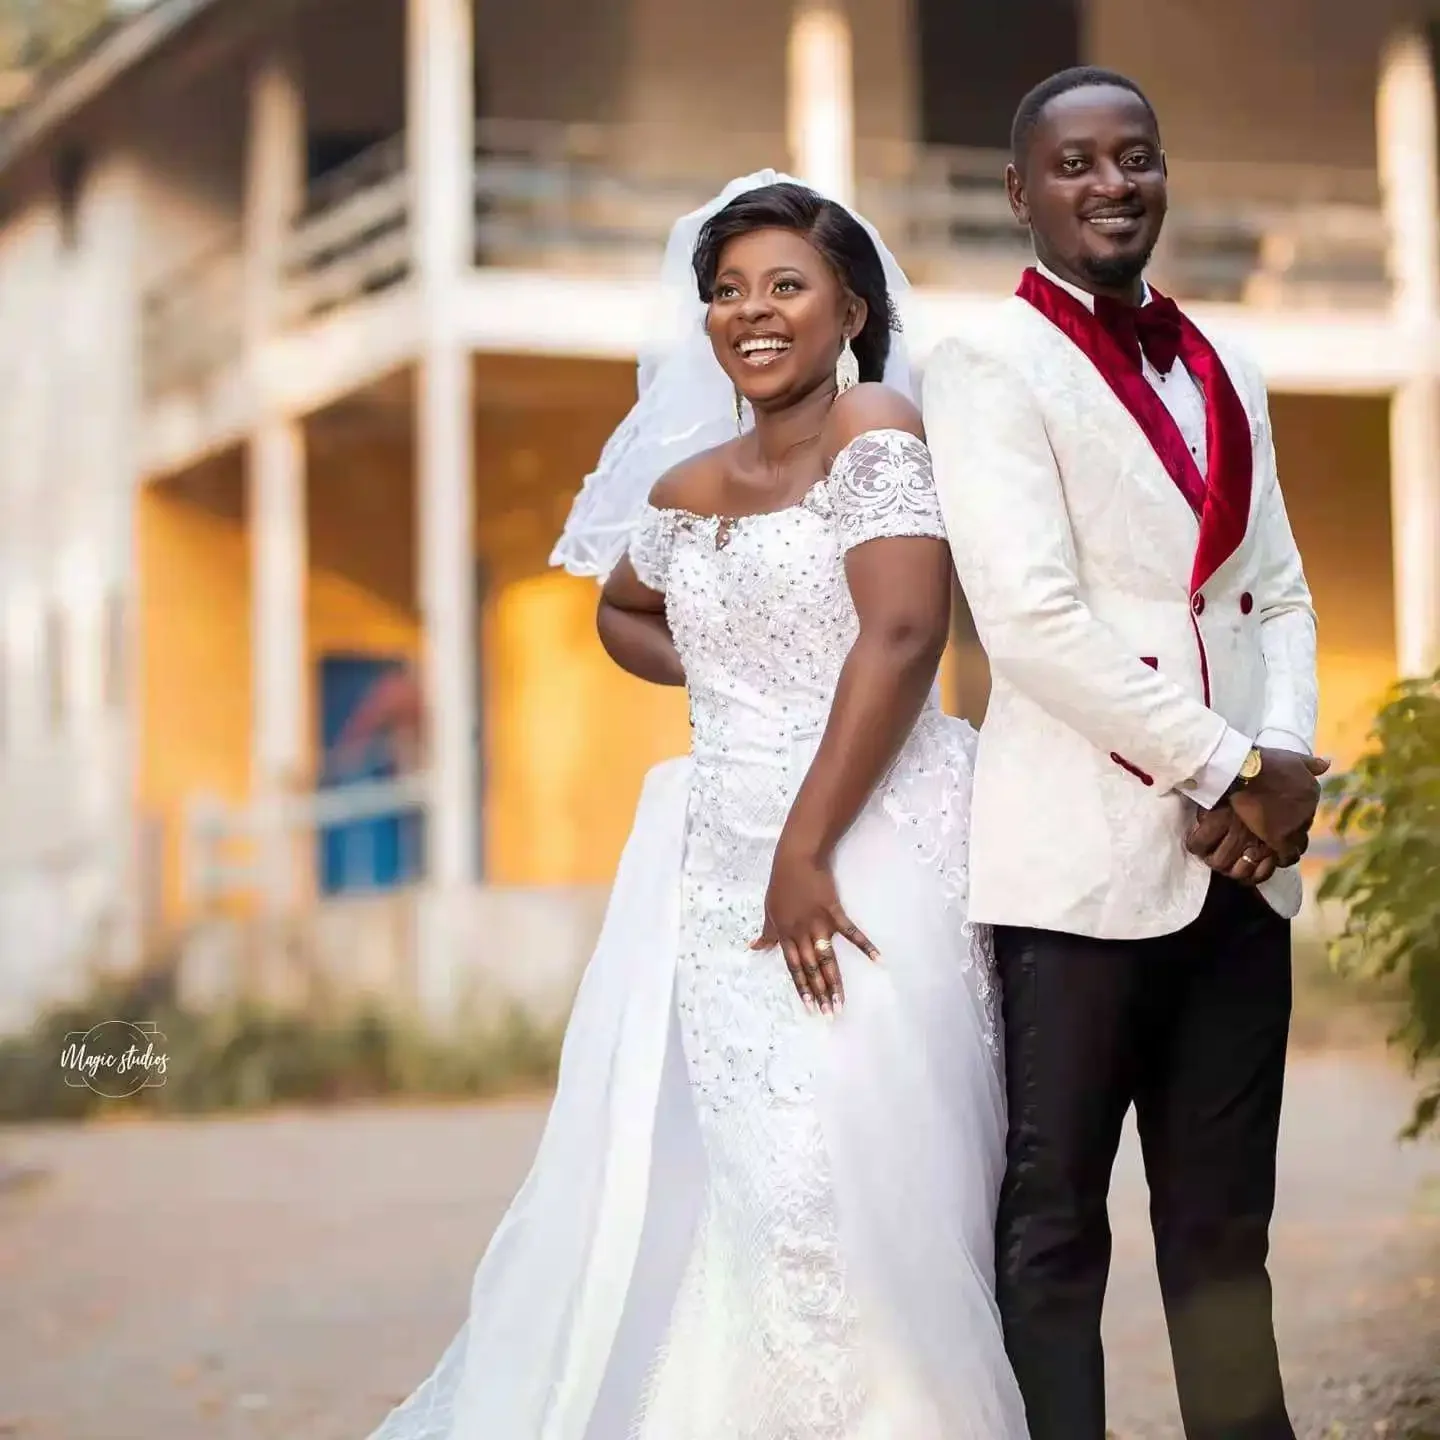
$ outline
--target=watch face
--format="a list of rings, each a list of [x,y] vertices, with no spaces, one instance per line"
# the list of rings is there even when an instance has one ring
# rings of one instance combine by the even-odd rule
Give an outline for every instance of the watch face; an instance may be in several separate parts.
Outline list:
[[[1248,781],[1254,778],[1260,773],[1262,766],[1261,756],[1253,748],[1244,759],[1239,772],[1242,778]]]

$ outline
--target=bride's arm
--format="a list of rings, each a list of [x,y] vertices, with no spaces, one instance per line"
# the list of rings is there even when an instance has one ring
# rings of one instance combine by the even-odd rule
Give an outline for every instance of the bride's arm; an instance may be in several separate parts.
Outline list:
[[[602,591],[597,614],[597,631],[607,653],[623,669],[641,679],[661,685],[684,686],[686,676],[665,616],[663,593],[641,582],[628,555],[609,576]]]
[[[714,508],[714,488],[718,475],[714,451],[706,451],[672,468],[657,481],[632,536],[628,549],[604,585],[597,615],[597,628],[606,652],[622,669],[644,680],[661,685],[683,686],[686,682],[683,664],[671,636],[665,609],[665,597],[676,534],[677,516],[688,508],[704,511]]]
[[[951,612],[951,564],[932,488],[918,411],[900,396],[874,385],[846,395],[835,407],[842,429],[836,449],[856,440],[873,452],[847,471],[842,489],[852,493],[837,495],[842,542],[847,544],[846,573],[859,622],[858,635],[841,670],[824,735],[777,842],[760,949],[779,942],[805,999],[804,976],[814,1000],[826,1010],[843,1002],[843,988],[833,954],[814,947],[838,933],[874,957],[874,949],[841,908],[831,872],[832,854],[907,739],[933,683],[948,638]]]
[[[874,539],[851,552],[845,565],[861,628],[841,671],[828,721],[818,750],[788,816],[777,851],[795,852],[827,864],[834,849],[894,760],[913,727],[933,682],[948,638],[951,607],[951,568],[948,548],[942,539],[908,537]]]

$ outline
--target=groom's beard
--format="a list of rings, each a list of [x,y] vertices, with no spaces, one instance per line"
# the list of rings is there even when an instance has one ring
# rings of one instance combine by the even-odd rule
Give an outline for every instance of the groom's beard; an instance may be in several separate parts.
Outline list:
[[[1128,286],[1140,277],[1148,266],[1154,249],[1154,245],[1139,255],[1099,259],[1088,258],[1081,260],[1079,267],[1087,279],[1097,287],[1105,289],[1120,289]]]

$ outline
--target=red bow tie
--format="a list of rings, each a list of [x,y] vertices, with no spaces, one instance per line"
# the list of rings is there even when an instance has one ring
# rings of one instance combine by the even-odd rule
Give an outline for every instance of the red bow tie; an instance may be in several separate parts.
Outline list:
[[[1175,302],[1167,297],[1156,297],[1142,307],[1127,306],[1107,297],[1096,297],[1095,316],[1132,359],[1137,370],[1142,368],[1142,354],[1161,375],[1168,375],[1180,353],[1182,333],[1181,313]]]

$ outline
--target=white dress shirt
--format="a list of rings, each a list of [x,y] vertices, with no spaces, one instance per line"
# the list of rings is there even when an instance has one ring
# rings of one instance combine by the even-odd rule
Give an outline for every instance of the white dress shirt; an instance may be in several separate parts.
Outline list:
[[[1207,476],[1206,405],[1202,388],[1178,358],[1168,375],[1162,375],[1146,356],[1141,357],[1144,377],[1171,414],[1203,477]],[[1306,751],[1299,739],[1284,732],[1265,730],[1254,740],[1229,727],[1200,771],[1183,787],[1195,803],[1208,810],[1220,802],[1231,787],[1249,750],[1255,745]],[[1041,262],[1036,261],[1039,273],[1094,311],[1094,296],[1058,276]],[[1151,292],[1146,284],[1142,304],[1150,304]]]

